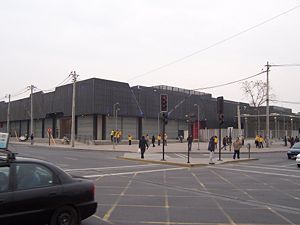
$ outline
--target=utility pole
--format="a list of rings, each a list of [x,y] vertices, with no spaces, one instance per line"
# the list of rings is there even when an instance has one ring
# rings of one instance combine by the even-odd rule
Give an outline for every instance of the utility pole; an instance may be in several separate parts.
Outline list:
[[[31,108],[30,112],[31,110],[30,117],[31,117],[30,122],[30,137],[32,136],[33,138],[33,92],[34,88],[37,88],[33,85],[29,86],[31,93]],[[34,144],[34,140],[35,139],[31,138],[31,144]]]
[[[9,93],[8,97],[8,101],[7,116],[7,132],[10,137],[10,100],[11,96]]]
[[[200,150],[199,144],[200,140],[200,112],[199,105],[198,104],[194,104],[194,107],[197,107],[197,127],[198,141],[198,145],[197,150]]]
[[[71,76],[73,77],[73,87],[72,104],[72,117],[71,134],[71,147],[74,147],[75,139],[75,111],[76,107],[75,109],[76,91],[76,83],[78,75],[77,75],[75,71],[72,71],[70,75]]]
[[[237,106],[237,110],[238,124],[238,136],[240,137],[242,135],[241,128],[241,119],[240,108],[240,104],[239,102]]]
[[[269,70],[270,66],[268,61],[266,66],[267,68],[267,91],[266,96],[267,94],[266,99],[266,146],[268,149],[269,145],[269,137],[270,133],[269,120],[269,113],[270,115],[269,110]]]

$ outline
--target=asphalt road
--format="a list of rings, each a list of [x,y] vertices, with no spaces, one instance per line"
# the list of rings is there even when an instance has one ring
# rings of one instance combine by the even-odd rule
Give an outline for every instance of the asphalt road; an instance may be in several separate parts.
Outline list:
[[[68,149],[52,149],[32,146],[10,145],[12,150],[18,151],[20,155],[38,158],[52,162],[72,174],[85,177],[94,181],[96,185],[96,199],[98,203],[98,210],[96,214],[82,222],[82,225],[117,224],[131,225],[136,224],[175,225],[180,224],[185,225],[205,224],[209,225],[218,224],[300,224],[300,171],[294,160],[288,160],[285,153],[258,153],[254,156],[260,160],[243,163],[239,163],[198,167],[190,169],[172,166],[152,164],[142,164],[138,162],[121,160],[115,158],[124,153],[95,151],[76,151]]]

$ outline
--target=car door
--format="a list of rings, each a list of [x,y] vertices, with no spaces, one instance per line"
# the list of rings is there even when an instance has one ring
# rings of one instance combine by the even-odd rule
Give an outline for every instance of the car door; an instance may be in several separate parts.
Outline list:
[[[51,214],[52,209],[56,208],[60,204],[61,190],[61,186],[59,181],[57,177],[52,170],[44,165],[37,163],[15,163],[16,177],[15,189],[13,196],[16,215],[18,217],[17,220],[22,221],[28,221],[28,225],[32,218],[35,222],[40,221],[45,221]]]
[[[9,164],[4,164],[6,165],[0,165],[0,224],[7,224],[7,222],[5,222],[9,220],[9,215],[13,212],[12,197],[12,191],[11,172]]]

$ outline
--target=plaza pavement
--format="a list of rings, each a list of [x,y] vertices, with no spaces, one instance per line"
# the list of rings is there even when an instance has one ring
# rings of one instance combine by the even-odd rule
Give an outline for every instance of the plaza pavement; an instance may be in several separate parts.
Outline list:
[[[119,152],[125,153],[117,158],[121,159],[132,160],[147,163],[153,163],[173,165],[190,167],[197,166],[208,165],[209,159],[209,151],[207,150],[208,144],[207,142],[200,142],[198,151],[198,142],[194,142],[190,154],[189,164],[188,162],[187,153],[187,142],[180,143],[178,140],[169,140],[168,144],[165,148],[164,160],[162,160],[163,155],[162,152],[162,144],[159,146],[155,145],[155,147],[149,146],[145,153],[145,159],[140,159],[140,153],[138,153],[138,145],[136,141],[130,146],[127,141],[124,141],[120,144],[113,146],[112,142],[106,141],[99,145],[91,144],[86,144],[78,142],[75,143],[74,149],[81,150]],[[245,140],[245,144],[241,150],[241,155],[240,159],[232,160],[233,150],[229,151],[229,146],[227,146],[227,150],[221,149],[221,159],[219,162],[219,149],[216,150],[214,156],[214,163],[217,164],[232,163],[243,162],[251,160],[258,160],[255,157],[258,152],[263,153],[281,152],[285,154],[289,148],[283,145],[283,142],[272,142],[268,148],[264,148],[256,149],[254,143],[254,139]],[[62,144],[60,140],[55,140],[56,144],[51,142],[50,147],[48,142],[43,139],[36,139],[34,145],[35,146],[39,146],[53,148],[70,148],[70,145]],[[13,138],[11,138],[10,143],[17,144],[30,145],[30,141],[24,142],[19,142]],[[249,152],[246,146],[249,142],[251,146],[250,151],[250,159],[249,156]]]

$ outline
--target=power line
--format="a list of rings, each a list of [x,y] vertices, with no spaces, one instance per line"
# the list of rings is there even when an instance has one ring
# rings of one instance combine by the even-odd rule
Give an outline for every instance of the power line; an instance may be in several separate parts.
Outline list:
[[[273,64],[272,66],[272,64],[268,66],[273,67],[299,67],[300,65],[300,64]]]
[[[55,88],[56,88],[64,84],[65,84],[71,80],[72,78],[69,74],[64,80],[52,88],[50,89],[42,89],[38,88],[40,91],[47,92],[55,90]]]
[[[269,101],[282,103],[293,104],[300,104],[300,102],[286,101],[275,100],[271,100]]]
[[[144,76],[151,73],[158,71],[164,68],[172,65],[187,59],[195,55],[203,52],[214,47],[230,40],[245,33],[254,29],[267,23],[294,10],[295,10],[300,7],[300,5],[298,5],[294,7],[281,13],[274,16],[262,22],[243,30],[220,41],[217,42],[207,47],[196,51],[183,57],[177,59],[169,62],[169,63],[164,64],[146,72],[138,75],[127,80],[128,82]]]
[[[199,88],[193,89],[193,91],[202,90],[212,89],[215,88],[226,86],[236,83],[243,82],[241,81],[247,80],[260,75],[267,72],[268,71],[263,71],[261,72],[256,74],[245,78],[234,81],[233,81],[226,83],[218,85],[206,87],[204,88]]]

